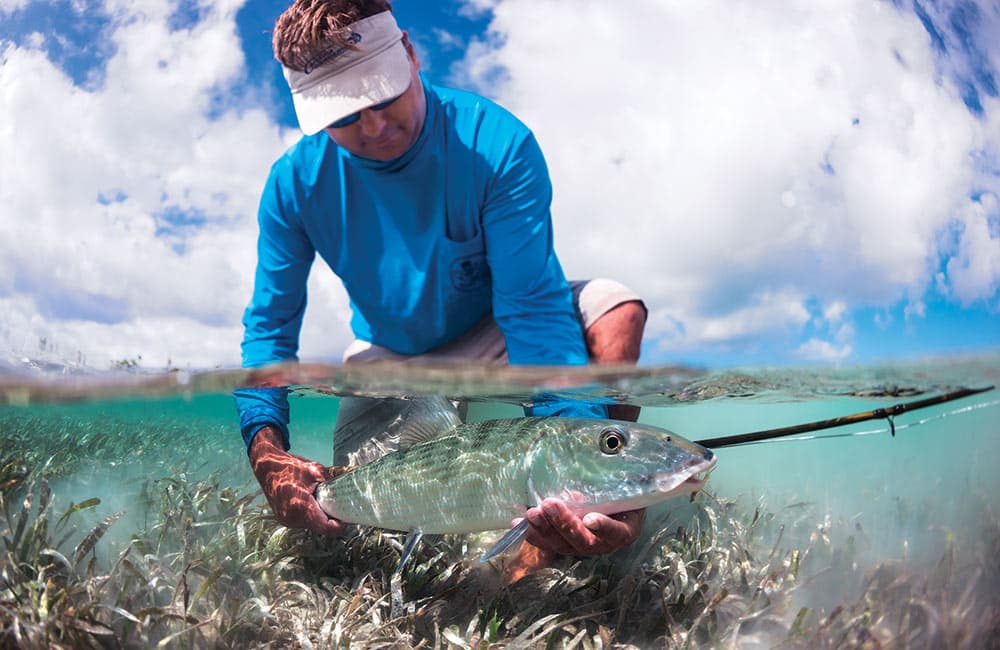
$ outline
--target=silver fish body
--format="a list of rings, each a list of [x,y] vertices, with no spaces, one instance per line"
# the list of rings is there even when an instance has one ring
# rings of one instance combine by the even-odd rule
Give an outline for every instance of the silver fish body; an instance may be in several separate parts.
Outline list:
[[[440,436],[387,455],[318,486],[315,497],[326,514],[342,521],[396,530],[429,533],[465,533],[508,528],[511,520],[548,497],[560,498],[578,513],[597,512],[608,514],[644,507],[671,497],[700,490],[704,481],[698,476],[712,469],[716,462],[713,452],[668,431],[650,426],[612,420],[550,417],[495,420],[459,425]]]

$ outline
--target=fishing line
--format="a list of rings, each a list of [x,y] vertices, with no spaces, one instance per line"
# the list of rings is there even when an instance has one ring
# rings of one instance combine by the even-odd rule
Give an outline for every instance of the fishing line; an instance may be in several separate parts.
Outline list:
[[[930,416],[912,423],[896,424],[894,418],[900,414],[948,402],[965,397],[993,390],[993,386],[983,388],[969,389],[964,388],[937,396],[911,402],[900,403],[890,406],[831,419],[749,433],[714,438],[697,441],[701,445],[711,448],[757,444],[765,442],[788,442],[832,438],[855,437],[888,432],[894,437],[896,432],[924,424],[942,418],[1000,404],[1000,400],[965,406],[946,413]],[[788,438],[797,434],[849,425],[877,419],[885,419],[890,423],[888,428],[838,434],[826,434]]]
[[[827,439],[865,436],[890,432],[889,427],[869,430],[837,434],[833,433],[785,438],[779,438],[734,444],[729,446],[745,446],[774,443],[796,442]],[[896,425],[895,430],[900,431],[918,426],[954,415],[958,415],[982,408],[1000,406],[1000,399],[965,407],[941,414],[924,418],[915,422]]]

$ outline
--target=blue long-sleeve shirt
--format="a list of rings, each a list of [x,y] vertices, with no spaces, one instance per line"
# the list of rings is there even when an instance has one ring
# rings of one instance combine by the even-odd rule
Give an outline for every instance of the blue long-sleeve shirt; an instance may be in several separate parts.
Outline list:
[[[433,86],[424,81],[427,114],[419,138],[403,156],[387,162],[355,157],[323,133],[302,138],[273,165],[260,202],[258,256],[254,293],[244,316],[243,365],[248,368],[297,358],[299,332],[306,305],[307,276],[317,253],[343,282],[349,296],[353,315],[351,325],[355,337],[403,354],[420,354],[453,340],[492,312],[504,336],[511,364],[581,365],[588,361],[581,328],[574,311],[570,289],[554,251],[550,212],[551,186],[543,155],[531,131],[505,109],[475,94]],[[236,396],[247,443],[264,423],[276,426],[287,436],[288,408],[282,394],[248,392]],[[601,415],[599,408],[581,402],[556,404],[534,411],[576,415]]]

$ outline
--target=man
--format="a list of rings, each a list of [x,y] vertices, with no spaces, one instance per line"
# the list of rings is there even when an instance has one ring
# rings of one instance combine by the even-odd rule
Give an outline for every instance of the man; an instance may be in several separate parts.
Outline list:
[[[273,41],[276,56],[283,66],[304,137],[275,163],[262,195],[255,292],[244,316],[243,365],[253,367],[296,358],[309,270],[317,252],[342,281],[351,299],[354,342],[345,353],[345,363],[382,359],[469,359],[489,363],[577,365],[588,362],[636,362],[646,309],[632,292],[610,280],[568,285],[553,249],[550,212],[551,188],[542,154],[531,132],[508,112],[480,96],[430,85],[420,74],[420,63],[405,33],[397,28],[388,0],[297,0],[276,22]],[[285,393],[279,389],[237,391],[237,401],[251,465],[279,522],[329,535],[341,535],[345,525],[326,516],[312,497],[317,484],[329,478],[326,467],[288,453],[288,407]],[[556,554],[607,553],[635,539],[642,521],[641,510],[610,517],[595,513],[575,517],[560,501],[550,500],[525,514],[532,526],[525,551],[537,567]],[[343,399],[335,433],[337,460],[365,442],[350,437],[352,419],[366,404]],[[536,404],[534,414],[605,416],[604,408],[577,402]]]

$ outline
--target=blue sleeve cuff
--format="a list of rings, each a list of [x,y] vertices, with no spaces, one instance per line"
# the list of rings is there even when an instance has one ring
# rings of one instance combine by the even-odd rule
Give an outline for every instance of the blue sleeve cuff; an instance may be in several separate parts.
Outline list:
[[[546,416],[592,418],[607,419],[608,415],[606,404],[567,398],[543,393],[535,398],[533,403],[524,409],[527,416]]]
[[[233,395],[240,420],[240,429],[248,451],[257,432],[265,426],[272,426],[281,432],[284,449],[288,450],[290,446],[288,426],[290,419],[287,395],[288,391],[286,387],[267,387],[265,388],[245,388],[234,390]]]

